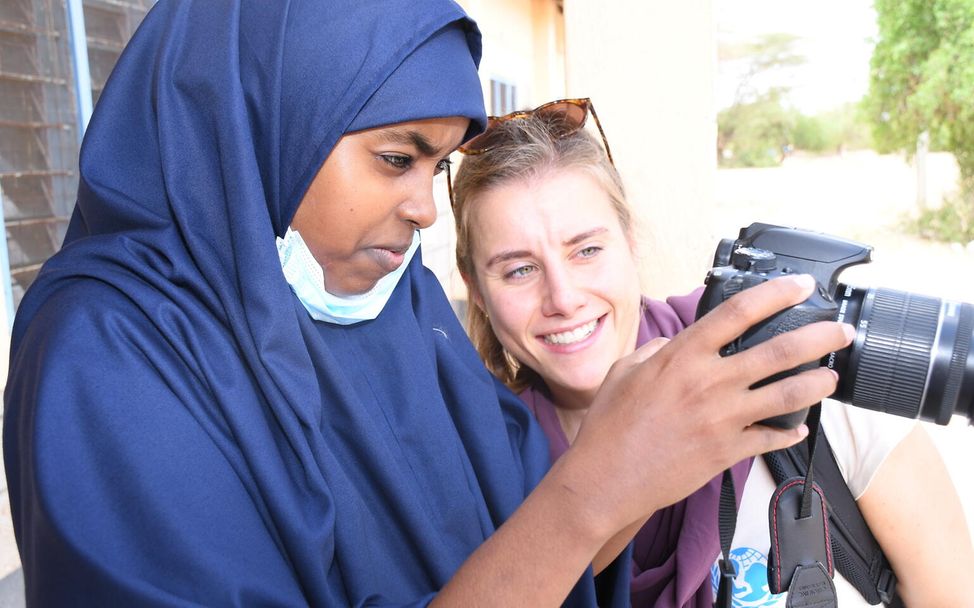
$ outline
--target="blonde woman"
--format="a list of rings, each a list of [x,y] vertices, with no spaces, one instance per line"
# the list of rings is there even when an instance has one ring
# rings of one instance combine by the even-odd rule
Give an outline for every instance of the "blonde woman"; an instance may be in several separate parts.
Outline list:
[[[605,140],[600,142],[583,128],[592,106],[588,100],[566,100],[490,121],[488,131],[460,149],[467,153],[454,183],[458,265],[469,289],[468,330],[488,368],[521,396],[544,428],[553,460],[559,458],[575,441],[596,394],[615,362],[655,339],[674,337],[692,322],[699,292],[661,302],[641,296],[632,216]],[[940,458],[923,429],[911,421],[826,402],[822,422],[857,503],[899,577],[899,593],[909,606],[960,606],[968,602],[965,575],[974,561],[962,510]],[[712,574],[718,554],[717,511],[720,483],[718,476],[688,497],[657,511],[636,534],[633,546],[632,602],[634,606],[712,606]],[[741,506],[731,556],[737,567],[734,595],[735,606],[785,606],[785,594],[771,594],[767,586],[768,503],[775,484],[762,458],[745,460],[732,467]],[[706,459],[717,438],[703,432],[688,439],[690,458]],[[839,575],[835,576],[840,606],[867,605],[862,596]],[[691,421],[710,414],[691,407],[671,414]],[[663,462],[632,460],[627,466],[653,468]],[[680,373],[679,366],[669,366],[666,373]]]

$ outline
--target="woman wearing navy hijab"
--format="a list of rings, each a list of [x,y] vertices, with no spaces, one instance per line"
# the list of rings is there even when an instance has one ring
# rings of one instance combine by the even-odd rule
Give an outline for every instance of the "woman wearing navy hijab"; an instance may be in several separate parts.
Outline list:
[[[684,373],[660,378],[643,350],[606,388],[589,415],[589,428],[549,474],[546,442],[529,414],[481,365],[433,275],[422,266],[415,233],[435,219],[431,187],[452,149],[486,123],[477,73],[481,42],[475,24],[450,0],[160,1],[148,15],[121,58],[98,104],[82,147],[80,191],[63,249],[46,264],[21,304],[13,330],[10,377],[5,393],[4,453],[13,518],[30,605],[316,605],[422,605],[434,603],[625,605],[628,574],[619,559],[595,578],[589,565],[598,549],[625,556],[626,526],[687,493],[741,456],[794,443],[801,431],[745,431],[750,422],[813,402],[834,388],[832,376],[809,371],[773,399],[727,394],[681,396],[691,378],[719,376],[715,351],[750,323],[807,295],[811,286],[785,281],[743,297],[738,311],[698,325],[713,336],[682,352]],[[672,407],[694,405],[739,429],[702,459],[689,458],[686,430],[633,414],[649,409],[649,385]],[[755,371],[735,374],[741,386],[839,347],[843,335],[835,329],[801,345],[780,339],[789,354],[771,365],[736,357]],[[633,472],[620,464],[662,454],[668,460]],[[641,424],[671,441],[658,444]],[[678,478],[665,470],[683,460]]]

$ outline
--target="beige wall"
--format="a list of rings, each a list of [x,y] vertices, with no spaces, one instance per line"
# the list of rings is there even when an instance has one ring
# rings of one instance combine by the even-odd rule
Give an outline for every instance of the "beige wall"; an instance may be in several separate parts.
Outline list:
[[[564,0],[564,18],[553,0],[461,0],[460,4],[477,20],[485,37],[481,76],[486,92],[491,78],[502,78],[519,86],[518,107],[530,107],[561,96],[593,98],[631,201],[641,219],[640,243],[645,293],[658,297],[688,291],[702,282],[719,238],[730,236],[711,232],[708,221],[696,226],[713,208],[716,167],[714,144],[716,137],[714,82],[716,58],[712,0],[690,0],[679,3],[638,0]],[[453,250],[452,219],[446,202],[441,207],[441,220],[425,242],[424,249],[438,248],[434,259],[426,258],[455,298],[465,294],[446,253]]]
[[[484,50],[480,68],[480,73],[485,92],[489,93],[490,78],[500,79],[515,84],[518,88],[518,107],[529,107],[563,94],[565,84],[563,71],[562,20],[557,10],[555,0],[460,0],[459,4],[477,21],[483,35]]]
[[[490,113],[490,79],[498,79],[515,85],[518,92],[516,102],[518,108],[533,107],[545,101],[565,96],[564,51],[564,22],[554,0],[460,0],[459,4],[477,21],[483,35],[484,50],[479,73]],[[466,292],[455,266],[455,233],[444,176],[435,186],[439,220],[430,228],[423,231],[423,252],[425,265],[432,269],[452,299],[466,299]],[[462,157],[456,153],[453,158],[454,166],[458,166]]]
[[[642,249],[645,292],[658,297],[687,291],[703,281],[719,236],[696,228],[699,219],[709,213],[714,200],[716,119],[713,89],[716,58],[712,0],[669,2],[638,0],[565,0],[567,95],[592,97],[602,120],[612,151],[626,184],[629,198],[643,221]]]

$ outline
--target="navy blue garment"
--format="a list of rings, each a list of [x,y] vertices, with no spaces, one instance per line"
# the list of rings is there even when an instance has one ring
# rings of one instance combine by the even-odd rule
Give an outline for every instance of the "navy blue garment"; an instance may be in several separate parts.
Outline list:
[[[450,0],[161,0],[150,12],[121,58],[97,105],[83,146],[78,201],[63,249],[44,266],[20,306],[13,331],[9,381],[5,391],[4,453],[13,518],[30,606],[267,606],[424,605],[464,561],[518,506],[549,467],[546,442],[526,408],[484,370],[434,277],[416,256],[377,320],[341,327],[313,321],[285,283],[273,238],[283,235],[306,189],[337,140],[348,130],[434,116],[468,116],[474,133],[483,126],[482,98],[469,92],[480,53],[479,31]],[[569,605],[627,605],[628,568],[614,566],[597,580],[587,572],[567,600]],[[399,82],[400,68],[422,49],[454,48],[458,33],[467,48],[423,60],[437,69]]]

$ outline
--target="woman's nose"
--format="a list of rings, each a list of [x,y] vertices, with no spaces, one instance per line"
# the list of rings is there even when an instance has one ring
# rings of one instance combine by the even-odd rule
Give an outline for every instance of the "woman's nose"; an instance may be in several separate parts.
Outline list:
[[[583,291],[571,275],[563,269],[553,269],[549,267],[545,273],[545,284],[546,292],[542,306],[542,312],[547,316],[559,315],[564,316],[570,316],[584,304],[585,300]]]
[[[435,222],[437,215],[436,202],[433,194],[434,178],[425,179],[417,179],[409,192],[407,200],[401,207],[402,218],[421,229],[427,228]]]

